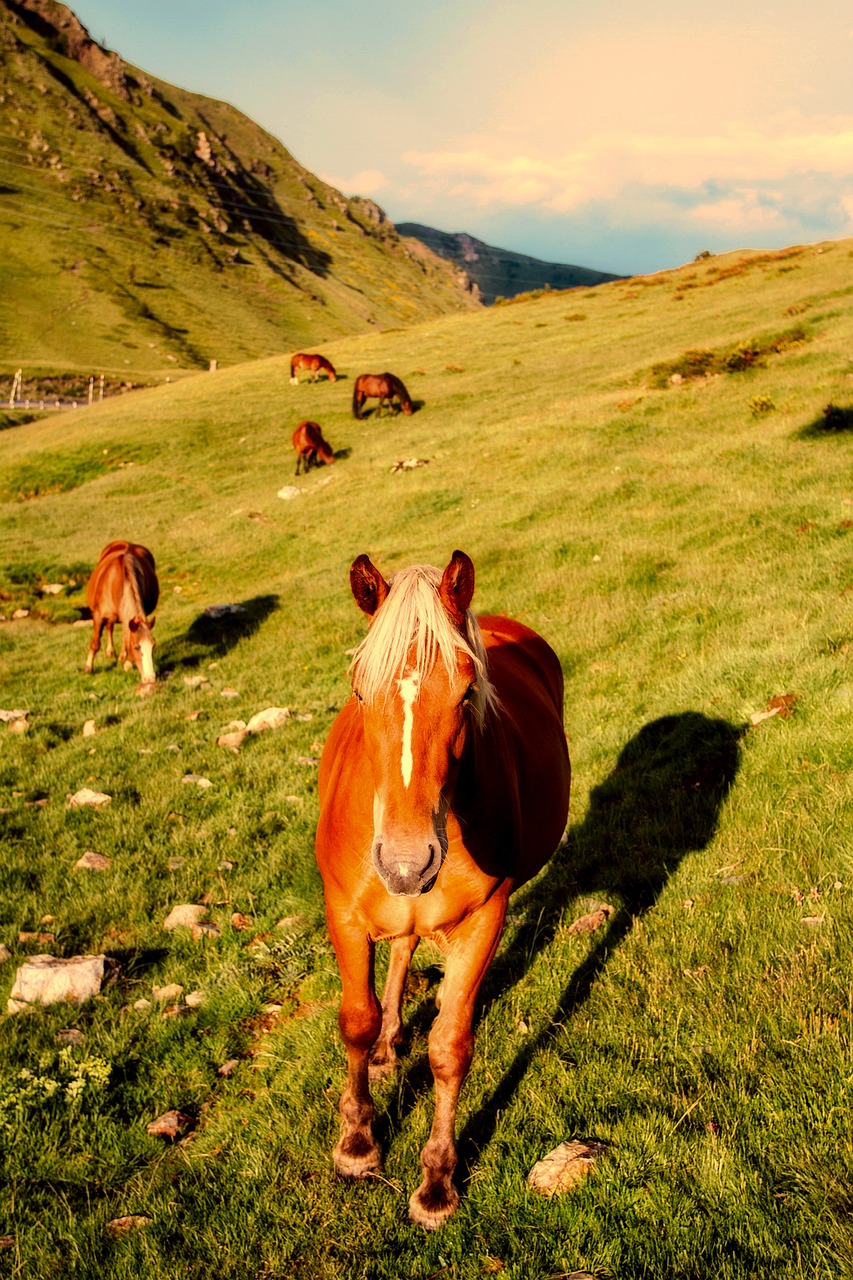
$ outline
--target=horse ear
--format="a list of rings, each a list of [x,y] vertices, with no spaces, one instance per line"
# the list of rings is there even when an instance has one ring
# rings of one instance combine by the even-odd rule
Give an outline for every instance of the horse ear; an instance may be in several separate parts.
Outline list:
[[[372,617],[388,596],[389,586],[379,571],[375,568],[366,554],[361,554],[353,563],[350,570],[350,582],[353,595],[360,609]]]
[[[139,627],[139,620],[136,618],[131,618],[128,623],[130,632],[135,634]]]
[[[450,562],[444,572],[439,589],[439,596],[444,606],[457,626],[461,626],[472,601],[475,584],[474,566],[471,560],[463,551],[455,550]]]
[[[156,615],[151,617],[148,623],[149,628],[151,631],[154,627],[156,622]]]

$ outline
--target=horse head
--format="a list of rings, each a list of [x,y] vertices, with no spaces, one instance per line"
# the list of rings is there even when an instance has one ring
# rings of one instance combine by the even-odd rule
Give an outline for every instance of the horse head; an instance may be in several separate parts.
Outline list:
[[[400,572],[389,585],[364,554],[353,563],[350,576],[353,595],[360,608],[371,617],[371,628],[352,660],[353,695],[359,705],[365,747],[373,775],[374,836],[371,850],[374,868],[390,894],[415,897],[432,889],[447,853],[446,816],[472,719],[481,721],[488,689],[480,631],[469,610],[474,588],[474,568],[468,556],[457,550],[443,573],[426,565]]]
[[[152,685],[156,680],[153,659],[153,651],[155,643],[152,632],[156,619],[152,617],[149,622],[143,615],[129,620],[127,630],[126,650],[130,661],[137,667],[143,685]]]

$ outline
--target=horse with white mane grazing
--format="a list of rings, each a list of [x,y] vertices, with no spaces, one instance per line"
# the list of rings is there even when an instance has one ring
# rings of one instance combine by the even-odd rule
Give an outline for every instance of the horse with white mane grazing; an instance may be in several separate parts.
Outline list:
[[[154,639],[151,633],[155,619],[148,617],[156,607],[159,596],[159,587],[153,555],[145,546],[118,539],[104,547],[87,586],[87,603],[92,614],[93,634],[84,668],[85,673],[91,674],[104,627],[107,631],[106,657],[114,659],[113,630],[116,621],[122,625],[122,647],[119,658],[129,670],[132,663],[140,673],[142,685],[152,689],[156,678],[153,662]]]

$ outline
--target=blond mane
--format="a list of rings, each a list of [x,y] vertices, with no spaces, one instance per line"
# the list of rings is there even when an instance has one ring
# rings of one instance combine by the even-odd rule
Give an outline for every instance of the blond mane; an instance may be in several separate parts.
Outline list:
[[[496,705],[495,691],[488,679],[487,657],[478,623],[470,609],[465,616],[464,634],[455,628],[439,598],[438,589],[442,579],[442,572],[429,564],[402,569],[391,579],[389,595],[375,614],[368,634],[356,649],[349,669],[362,697],[369,702],[392,691],[395,680],[411,672],[424,680],[440,657],[450,675],[454,671],[460,651],[474,662],[477,678],[471,705],[476,722],[482,727],[487,710]],[[413,643],[415,647],[414,662],[409,666],[408,660]]]

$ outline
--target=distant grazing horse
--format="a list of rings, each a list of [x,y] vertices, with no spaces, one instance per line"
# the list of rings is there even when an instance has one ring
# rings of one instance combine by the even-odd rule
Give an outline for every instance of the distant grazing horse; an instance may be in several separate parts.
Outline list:
[[[332,449],[323,436],[318,424],[311,421],[303,421],[296,427],[292,438],[294,448],[297,454],[296,475],[299,475],[301,468],[306,474],[311,466],[319,465],[318,459],[328,465],[334,463],[335,459]]]
[[[153,686],[156,679],[153,662],[153,618],[147,619],[158,603],[159,587],[153,555],[142,545],[120,540],[109,543],[103,550],[88,583],[86,599],[93,618],[93,634],[84,668],[87,674],[92,672],[95,655],[99,649],[102,630],[106,625],[107,635],[106,657],[114,659],[113,630],[116,621],[122,625],[122,648],[118,658],[129,670],[131,662],[136,665],[143,685]]]
[[[402,381],[393,374],[387,372],[379,375],[367,374],[360,375],[356,380],[353,393],[352,410],[355,419],[361,419],[361,411],[367,397],[379,397],[377,416],[385,404],[391,411],[393,398],[397,399],[404,414],[411,415],[413,411],[412,401]]]
[[[368,1082],[395,1069],[401,1034],[401,1004],[409,961],[421,937],[434,942],[446,955],[445,974],[438,993],[439,1012],[429,1034],[429,1058],[435,1084],[435,1111],[430,1135],[422,1153],[423,1181],[408,1201],[411,1220],[432,1230],[455,1211],[460,1198],[451,1181],[457,1161],[454,1130],[457,1099],[473,1055],[472,1019],[477,992],[499,944],[510,893],[542,869],[561,840],[568,812],[570,767],[562,719],[563,679],[558,659],[545,640],[522,624],[497,615],[476,619],[469,609],[474,587],[474,567],[464,552],[456,551],[445,571],[418,565],[396,573],[389,585],[365,554],[356,559],[349,574],[355,601],[373,620],[351,663],[353,694],[334,721],[320,761],[320,813],[315,848],[325,890],[327,922],[343,981],[339,1025],[348,1058],[348,1076],[340,1107],[342,1130],[333,1157],[339,1175],[366,1178],[380,1167],[380,1150],[372,1128],[374,1113]],[[389,965],[381,1003],[374,992],[374,947],[379,939],[390,941]]]
[[[319,354],[297,353],[291,357],[290,367],[291,375],[290,380],[292,385],[298,385],[297,371],[301,369],[309,370],[310,380],[315,381],[321,371],[325,371],[329,381],[335,382],[337,378],[336,372],[329,360]]]

